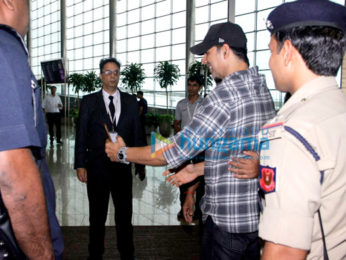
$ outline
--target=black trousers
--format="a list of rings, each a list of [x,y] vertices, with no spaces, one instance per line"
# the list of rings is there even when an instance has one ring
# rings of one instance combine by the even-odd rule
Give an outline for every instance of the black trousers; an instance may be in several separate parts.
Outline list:
[[[89,220],[90,224],[89,235],[89,251],[90,259],[101,259],[104,252],[105,224],[107,217],[109,199],[111,194],[114,205],[115,211],[114,217],[116,226],[117,244],[121,259],[134,259],[133,229],[132,222],[132,178],[130,166],[118,163],[112,163],[108,161],[104,165],[99,161],[92,163],[88,166],[88,175],[87,190],[89,202]]]
[[[54,127],[55,125],[56,133],[56,140],[59,142],[61,139],[61,115],[58,111],[58,113],[46,113],[47,120],[48,126],[49,131],[50,141],[53,141],[54,139]]]

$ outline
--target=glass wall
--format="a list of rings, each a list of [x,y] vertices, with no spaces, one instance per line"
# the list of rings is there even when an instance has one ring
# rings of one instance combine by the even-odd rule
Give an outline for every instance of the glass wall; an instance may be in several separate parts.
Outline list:
[[[38,79],[41,78],[41,66],[39,62],[49,60],[56,59],[61,57],[60,48],[60,1],[56,0],[52,0],[48,1],[44,0],[31,0],[31,47],[32,45],[31,54],[31,63],[33,72]]]
[[[123,0],[115,2],[117,6],[116,17],[117,24],[116,31],[116,57],[119,59],[123,66],[132,63],[142,63],[146,76],[145,82],[142,89],[148,102],[149,106],[166,107],[165,90],[160,88],[159,84],[154,80],[153,75],[154,68],[159,61],[169,61],[179,66],[180,71],[182,75],[176,85],[169,89],[170,95],[169,102],[169,106],[174,106],[179,99],[178,96],[183,97],[185,88],[185,50],[186,28],[186,1],[168,0],[161,1],[147,0],[136,1],[130,0]]]
[[[271,11],[277,6],[285,2],[292,2],[292,0],[252,0],[235,0],[235,22],[241,26],[246,34],[248,41],[247,48],[248,46],[248,55],[250,63],[250,66],[258,66],[261,73],[265,75],[268,87],[270,89],[275,105],[276,109],[279,109],[283,103],[285,94],[275,89],[275,85],[268,65],[270,56],[270,53],[268,45],[270,40],[270,33],[266,30],[265,21]],[[344,4],[344,0],[333,0],[340,4]],[[338,77],[338,82],[341,82],[340,71]]]
[[[210,0],[195,0],[195,23],[194,27],[195,33],[195,44],[200,43],[204,38],[210,26],[214,24],[219,23],[226,22],[228,19],[228,0],[221,0],[216,1]],[[200,56],[195,56],[195,60],[201,61],[202,57]],[[216,85],[213,82],[213,86],[208,87],[207,93]]]
[[[153,78],[154,67],[158,62],[167,60],[179,66],[181,74],[178,84],[169,89],[170,93],[169,106],[174,107],[179,100],[185,96],[186,0],[116,0],[116,29],[115,57],[119,59],[123,66],[132,63],[142,63],[147,77],[143,86],[143,90],[150,106],[165,107],[166,103],[165,92]],[[83,73],[94,70],[98,73],[99,60],[103,57],[109,56],[110,46],[109,32],[110,20],[109,15],[110,9],[108,0],[68,0],[66,4],[66,47],[70,73],[78,72]],[[258,66],[261,73],[266,75],[267,83],[272,93],[277,109],[281,106],[284,95],[276,90],[268,65],[270,53],[268,48],[269,34],[265,27],[265,20],[270,11],[286,0],[235,0],[235,22],[242,26],[247,36],[250,66]],[[41,78],[41,71],[40,62],[61,57],[60,45],[61,41],[61,13],[59,0],[31,0],[31,58],[33,71],[37,78]],[[196,44],[203,39],[211,24],[228,21],[228,0],[195,0],[195,22],[193,31]],[[344,0],[333,0],[340,4],[344,4]],[[340,72],[337,79],[341,81]],[[194,59],[201,60],[198,56]]]
[[[69,61],[69,69],[70,73],[83,73],[94,70],[98,73],[99,62],[102,57],[109,56],[109,46],[110,42],[109,37],[109,1],[105,0],[99,0],[95,1],[91,0],[70,0],[66,2],[66,39],[67,57]]]

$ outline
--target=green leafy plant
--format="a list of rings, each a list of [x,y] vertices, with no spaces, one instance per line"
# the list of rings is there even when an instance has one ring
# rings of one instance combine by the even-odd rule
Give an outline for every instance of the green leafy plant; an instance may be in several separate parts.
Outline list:
[[[67,80],[68,86],[72,85],[73,90],[77,95],[77,99],[78,105],[79,107],[79,93],[80,91],[90,93],[102,87],[102,81],[94,71],[90,71],[92,72],[87,72],[86,74],[76,73],[71,74],[68,78]]]
[[[132,63],[124,67],[121,73],[122,77],[122,83],[126,86],[124,87],[130,89],[132,94],[136,93],[139,89],[140,90],[143,84],[145,79],[145,75],[144,70],[142,67],[142,64]]]
[[[83,75],[83,82],[82,91],[85,92],[90,93],[102,87],[102,82],[98,75],[93,71],[90,71]]]
[[[69,76],[67,80],[68,86],[72,85],[73,90],[77,95],[77,99],[79,104],[79,92],[83,90],[84,80],[84,75],[79,73],[74,73],[70,75]]]
[[[211,87],[213,83],[213,79],[210,71],[206,65],[202,64],[202,62],[200,61],[195,61],[195,62],[191,64],[188,71],[190,77],[191,76],[196,76],[200,78],[204,86],[204,95],[206,95],[207,90],[210,85]]]
[[[176,84],[180,76],[180,70],[178,66],[167,61],[163,61],[156,65],[154,69],[154,76],[159,83],[160,87],[165,89],[166,93],[166,99],[167,115],[168,113],[168,87],[173,85]]]
[[[159,120],[160,124],[162,122],[169,122],[171,124],[173,123],[174,119],[173,115],[169,114],[160,114],[159,116]]]
[[[145,124],[148,126],[154,126],[155,128],[158,127],[159,123],[159,115],[155,113],[150,113],[150,112],[145,115]]]

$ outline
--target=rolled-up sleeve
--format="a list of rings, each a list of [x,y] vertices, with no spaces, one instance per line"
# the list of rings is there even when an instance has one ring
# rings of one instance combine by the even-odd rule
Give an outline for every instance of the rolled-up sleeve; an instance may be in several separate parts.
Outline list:
[[[199,106],[190,124],[172,138],[171,139],[176,145],[170,149],[164,152],[164,156],[170,168],[176,168],[186,161],[193,158],[201,152],[208,149],[215,141],[222,136],[224,127],[229,119],[228,110],[227,105],[218,104],[209,102],[208,104]],[[208,103],[206,100],[204,102]]]

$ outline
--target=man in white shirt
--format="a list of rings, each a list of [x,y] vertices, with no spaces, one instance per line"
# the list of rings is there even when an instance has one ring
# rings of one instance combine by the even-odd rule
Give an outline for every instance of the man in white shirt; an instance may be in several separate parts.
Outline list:
[[[50,140],[50,144],[52,144],[54,139],[54,126],[55,124],[56,132],[56,140],[58,144],[62,144],[61,137],[61,116],[60,111],[62,110],[63,106],[60,98],[56,93],[56,87],[52,85],[51,90],[51,94],[47,94],[44,99],[42,105],[44,111],[45,111],[47,119],[49,131]]]
[[[179,101],[176,105],[174,126],[175,134],[178,132],[191,122],[194,114],[197,110],[203,99],[199,94],[203,84],[202,85],[201,79],[195,76],[190,76],[187,81],[188,83],[187,91],[189,96]],[[203,177],[199,177],[198,180],[188,183],[179,187],[180,191],[180,195],[181,209],[177,215],[178,220],[183,219],[183,208],[186,196],[187,190],[190,186],[195,185],[197,182],[204,181]],[[199,203],[204,193],[204,182],[198,186],[196,192],[195,209],[193,219],[198,219],[201,215],[201,211],[199,207]],[[204,153],[198,155],[190,160],[191,162],[196,163],[204,160]]]

